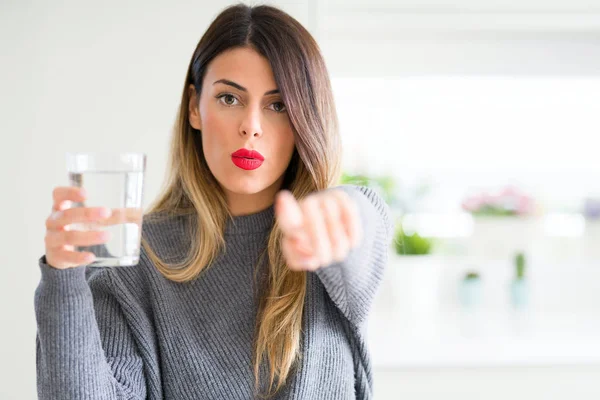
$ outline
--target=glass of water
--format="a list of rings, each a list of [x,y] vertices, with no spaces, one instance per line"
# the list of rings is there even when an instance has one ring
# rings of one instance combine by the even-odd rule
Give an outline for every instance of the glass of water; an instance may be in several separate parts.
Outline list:
[[[68,230],[103,230],[111,232],[109,241],[100,245],[86,246],[76,246],[75,251],[88,251],[94,253],[97,259],[88,266],[131,266],[139,263],[139,258],[141,239],[143,189],[144,176],[146,165],[146,155],[142,153],[65,153],[70,186],[83,187],[87,194],[85,202],[79,203],[73,203],[72,207],[106,207],[112,210],[111,216],[101,222],[72,224],[68,226]]]

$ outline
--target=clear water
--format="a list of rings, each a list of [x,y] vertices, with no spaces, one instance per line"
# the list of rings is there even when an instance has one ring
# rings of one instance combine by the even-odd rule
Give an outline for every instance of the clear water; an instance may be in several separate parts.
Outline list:
[[[111,235],[110,240],[100,245],[76,247],[76,251],[89,251],[95,253],[96,259],[90,266],[128,266],[138,264],[139,258],[141,235],[143,187],[143,172],[139,171],[132,172],[114,171],[88,171],[81,173],[69,173],[70,185],[85,188],[87,197],[84,203],[74,203],[72,207],[107,207],[113,210],[113,216],[109,224],[79,223],[70,225],[71,230],[100,230],[109,231]]]

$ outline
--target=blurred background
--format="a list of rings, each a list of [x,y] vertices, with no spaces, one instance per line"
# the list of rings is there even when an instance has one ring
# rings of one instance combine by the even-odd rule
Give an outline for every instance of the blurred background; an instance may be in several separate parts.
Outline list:
[[[344,148],[344,182],[368,185],[379,191],[390,204],[396,226],[388,267],[371,315],[369,335],[375,374],[375,399],[600,399],[600,162],[597,138],[600,127],[600,2],[596,0],[312,0],[308,1],[271,1],[303,23],[320,43],[332,79]],[[50,212],[52,188],[68,184],[65,163],[66,151],[134,151],[148,154],[144,206],[156,197],[166,170],[169,138],[190,57],[202,33],[229,1],[81,1],[1,0],[0,5],[0,129],[4,152],[0,160],[3,188],[1,238],[3,277],[0,281],[2,316],[0,336],[0,399],[36,399],[34,291],[40,279],[37,261],[44,251],[44,222]]]

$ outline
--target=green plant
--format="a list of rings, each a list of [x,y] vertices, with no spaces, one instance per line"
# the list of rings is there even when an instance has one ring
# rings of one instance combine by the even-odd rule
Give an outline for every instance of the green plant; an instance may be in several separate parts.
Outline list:
[[[464,280],[470,280],[479,279],[480,276],[479,273],[472,271],[470,272],[469,272],[465,275]]]
[[[422,237],[416,232],[410,235],[405,233],[401,223],[398,223],[394,237],[394,244],[396,253],[402,255],[425,255],[431,253],[432,245],[432,239]]]
[[[522,252],[518,252],[515,256],[516,276],[517,279],[524,279],[525,275],[524,276],[525,268],[525,256]]]
[[[472,215],[477,216],[514,216],[519,214],[513,210],[509,210],[488,205],[484,205],[480,209],[471,212]]]
[[[531,215],[535,210],[535,202],[531,197],[522,193],[515,187],[508,186],[496,193],[491,193],[485,192],[466,198],[462,204],[463,209],[471,213],[475,216],[492,216],[496,217],[503,216],[524,216]]]

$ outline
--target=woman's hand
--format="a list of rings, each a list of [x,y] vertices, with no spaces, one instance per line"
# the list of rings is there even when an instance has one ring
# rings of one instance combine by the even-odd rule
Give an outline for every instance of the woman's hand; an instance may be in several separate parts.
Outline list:
[[[331,190],[315,192],[298,202],[289,190],[283,190],[278,193],[275,200],[275,215],[283,233],[282,246],[283,255],[289,268],[297,271],[304,270],[312,271],[335,262],[344,261],[351,249],[360,243],[362,232],[360,225],[360,217],[357,206],[347,193],[341,190],[331,189]]]
[[[104,231],[85,231],[71,230],[69,226],[76,223],[100,223],[110,215],[110,210],[104,207],[96,207],[90,208],[84,207],[70,208],[74,202],[82,202],[86,199],[86,195],[80,188],[69,186],[67,187],[56,187],[53,191],[53,205],[51,215],[46,219],[45,254],[48,265],[58,269],[66,269],[93,262],[95,256],[93,252],[76,251],[75,246],[89,246],[106,243],[110,238],[110,232]]]
[[[76,202],[83,202],[87,197],[80,187],[66,186],[68,187],[56,187],[53,191],[53,203],[52,212],[46,221],[45,252],[47,264],[58,269],[72,268],[93,262],[96,257],[93,252],[75,250],[75,246],[90,246],[108,243],[111,233],[101,228],[126,223],[134,223],[141,226],[143,215],[141,208],[116,208],[112,209],[105,207],[78,207],[72,208],[72,204]],[[84,231],[73,229],[72,224],[85,223],[96,228],[94,230]]]

